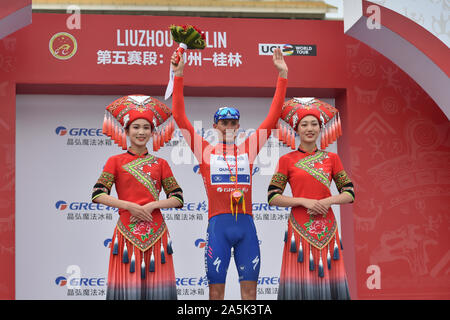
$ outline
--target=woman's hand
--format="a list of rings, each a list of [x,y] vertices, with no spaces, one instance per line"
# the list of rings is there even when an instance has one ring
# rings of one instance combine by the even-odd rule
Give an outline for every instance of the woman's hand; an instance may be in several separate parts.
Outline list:
[[[132,215],[130,217],[130,222],[133,224],[135,224],[141,221],[140,219]]]
[[[284,58],[282,52],[280,48],[275,48],[273,54],[273,61],[274,65],[277,69],[280,77],[287,79],[288,69],[287,65],[284,60]]]
[[[153,201],[151,202],[150,202],[143,206],[145,211],[146,211],[146,213],[152,217],[152,213],[156,208],[155,203],[157,202]]]
[[[176,60],[178,53],[176,52],[174,52],[171,58],[171,67],[173,71],[175,76],[182,77],[183,75],[184,68],[185,64],[183,59],[183,55],[179,55],[180,60],[179,61],[177,65]]]
[[[330,207],[327,203],[326,199],[319,200],[311,199],[303,199],[303,207],[307,208],[308,210],[309,208],[308,213],[312,214],[321,215],[325,215],[327,214]]]
[[[147,209],[143,206],[133,203],[129,203],[127,210],[130,212],[131,216],[130,221],[134,223],[134,222],[143,221],[147,221],[151,222],[152,220],[152,215],[148,213],[148,209]]]
[[[330,200],[330,198],[323,198],[325,199],[318,200],[318,202],[324,209],[325,207],[326,212],[325,215],[328,212],[332,204]]]

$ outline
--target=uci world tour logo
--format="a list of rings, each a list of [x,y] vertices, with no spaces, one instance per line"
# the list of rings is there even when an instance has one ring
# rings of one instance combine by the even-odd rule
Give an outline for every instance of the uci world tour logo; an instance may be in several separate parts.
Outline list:
[[[60,136],[63,136],[67,134],[67,128],[66,128],[62,126],[58,126],[55,130],[56,134]]]
[[[68,60],[76,54],[77,50],[77,42],[75,38],[71,34],[64,32],[59,32],[52,36],[49,42],[49,49],[52,55],[56,58],[60,60]]]
[[[280,48],[284,56],[317,56],[317,46],[312,44],[305,44],[307,45],[299,44],[277,44],[263,43],[259,43],[258,46],[259,55],[272,55],[275,48]]]
[[[294,54],[294,48],[293,46],[289,44],[285,44],[284,46],[283,44],[282,50],[283,54],[287,56],[290,56]]]

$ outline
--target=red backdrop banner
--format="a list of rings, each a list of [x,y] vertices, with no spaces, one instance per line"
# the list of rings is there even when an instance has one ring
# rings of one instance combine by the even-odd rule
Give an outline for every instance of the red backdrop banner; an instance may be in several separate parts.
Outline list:
[[[15,84],[18,93],[125,94],[143,89],[149,94],[163,95],[169,74],[169,59],[176,46],[169,37],[169,24],[195,24],[207,33],[208,48],[186,52],[186,94],[203,96],[270,96],[276,76],[269,54],[274,45],[281,45],[290,55],[286,57],[289,68],[289,83],[288,96],[311,96],[336,98],[336,107],[341,111],[344,135],[339,142],[339,151],[345,167],[355,184],[356,200],[353,206],[342,206],[341,215],[344,256],[352,297],[362,299],[449,298],[449,220],[448,209],[450,190],[450,153],[449,124],[444,114],[417,84],[391,62],[359,41],[344,35],[342,22],[334,21],[237,19],[137,16],[81,15],[80,29],[67,29],[66,22],[70,15],[58,14],[33,14],[33,24],[3,40],[0,44],[1,90],[5,112],[0,113],[0,145],[3,151],[0,157],[1,169],[8,171],[0,193],[0,298],[14,298],[14,229],[12,224],[14,208],[14,136]]]

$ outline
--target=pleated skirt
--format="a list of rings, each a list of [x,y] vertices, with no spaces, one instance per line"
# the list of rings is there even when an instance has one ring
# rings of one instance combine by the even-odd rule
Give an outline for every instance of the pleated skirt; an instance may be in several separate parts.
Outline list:
[[[341,247],[338,231],[332,239],[329,244],[320,250],[310,244],[292,228],[291,224],[288,221],[288,227],[286,240],[284,245],[278,297],[279,300],[349,300],[350,298]],[[292,231],[294,235],[292,238]]]
[[[176,300],[177,298],[175,274],[171,249],[167,250],[167,230],[163,235],[151,248],[143,252],[136,247],[115,228],[110,254],[106,300]],[[114,245],[116,241],[116,248],[114,251]]]

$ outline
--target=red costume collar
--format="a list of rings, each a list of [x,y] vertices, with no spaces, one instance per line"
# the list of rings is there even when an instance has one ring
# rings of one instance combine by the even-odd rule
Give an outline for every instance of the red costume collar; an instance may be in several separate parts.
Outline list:
[[[147,149],[144,153],[140,154],[136,154],[132,152],[130,148],[127,151],[127,153],[133,156],[139,157],[143,157],[147,155],[148,155],[148,151]]]
[[[301,148],[299,145],[298,151],[302,153],[309,154],[313,154],[318,151],[317,145],[315,148],[312,152],[307,152],[302,149]]]

